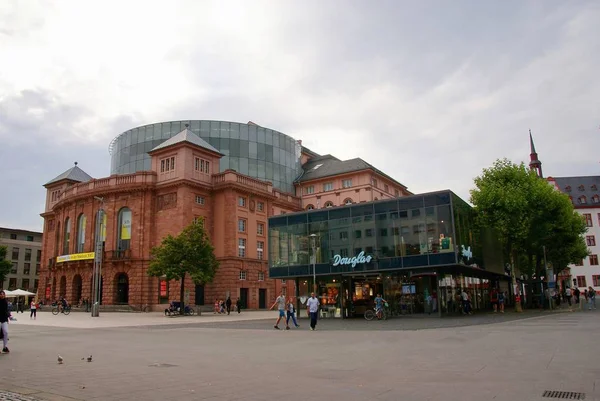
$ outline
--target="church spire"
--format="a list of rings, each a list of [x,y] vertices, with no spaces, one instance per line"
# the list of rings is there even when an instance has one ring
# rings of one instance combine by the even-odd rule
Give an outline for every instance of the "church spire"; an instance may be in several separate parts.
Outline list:
[[[530,169],[535,171],[537,175],[541,178],[543,178],[542,168],[542,164],[540,160],[538,159],[538,155],[535,149],[534,141],[533,140],[531,130],[529,130],[530,142],[530,161],[529,165]]]

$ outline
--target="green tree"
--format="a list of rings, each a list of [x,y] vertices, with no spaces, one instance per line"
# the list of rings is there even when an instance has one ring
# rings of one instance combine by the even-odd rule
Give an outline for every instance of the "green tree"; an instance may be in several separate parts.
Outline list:
[[[212,281],[218,268],[219,264],[214,255],[214,249],[205,230],[203,220],[200,219],[186,227],[177,237],[169,235],[163,239],[161,245],[153,248],[151,252],[152,259],[148,271],[148,275],[157,277],[165,276],[167,280],[181,280],[180,295],[181,308],[179,313],[184,315],[184,303],[185,279],[188,274],[195,283],[208,283]]]
[[[9,274],[12,267],[12,263],[8,260],[6,259],[7,253],[8,251],[6,246],[0,246],[0,287],[4,280],[5,280],[7,275]]]
[[[494,228],[498,234],[511,265],[513,284],[515,284],[515,266],[519,263],[523,264],[522,272],[537,273],[539,278],[544,245],[548,251],[547,257],[552,263],[557,273],[571,263],[577,262],[588,254],[582,234],[586,231],[582,219],[575,211],[567,196],[553,189],[545,180],[541,179],[533,172],[528,170],[523,163],[517,165],[506,159],[496,161],[491,168],[484,169],[482,175],[474,179],[476,188],[471,191],[471,201],[475,208],[477,225]],[[521,310],[517,303],[517,311]]]

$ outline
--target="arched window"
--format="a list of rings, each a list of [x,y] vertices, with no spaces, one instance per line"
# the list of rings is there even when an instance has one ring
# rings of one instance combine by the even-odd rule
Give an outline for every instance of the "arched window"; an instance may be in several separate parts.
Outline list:
[[[117,250],[121,251],[130,249],[131,234],[132,216],[131,210],[126,207],[120,210],[118,216],[118,233]]]
[[[352,199],[348,198],[344,201],[345,206],[346,205],[350,205],[354,203],[353,202]]]
[[[314,208],[315,207],[311,204],[309,204],[306,208],[306,210],[313,210]]]
[[[330,208],[334,206],[333,203],[334,202],[328,201],[326,202],[324,207],[326,208]]]
[[[65,224],[64,230],[63,245],[63,255],[65,255],[69,254],[70,236],[71,231],[70,228],[70,219],[67,217],[64,224]]]
[[[85,215],[84,214],[80,214],[78,218],[77,229],[77,244],[76,249],[77,247],[77,253],[81,253],[84,252],[85,244],[85,233],[87,220]]]

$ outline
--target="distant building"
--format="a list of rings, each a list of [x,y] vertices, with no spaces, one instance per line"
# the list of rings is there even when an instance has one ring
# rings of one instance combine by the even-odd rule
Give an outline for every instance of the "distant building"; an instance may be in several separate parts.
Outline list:
[[[549,177],[548,182],[552,184],[556,189],[568,195],[572,201],[577,212],[581,214],[588,228],[585,236],[587,245],[589,250],[589,256],[574,265],[570,265],[568,269],[562,273],[558,281],[563,281],[563,286],[567,283],[572,287],[578,287],[582,292],[591,285],[596,292],[600,291],[600,267],[598,259],[599,249],[595,241],[600,241],[600,176],[582,176],[580,177]]]
[[[38,232],[0,227],[0,246],[7,246],[7,252],[6,259],[12,262],[12,270],[1,285],[1,289],[14,290],[18,288],[28,291],[36,292],[38,288],[40,270],[41,270],[42,253],[41,249],[42,245],[42,233]]]
[[[562,271],[556,279],[562,289],[568,286],[573,288],[577,287],[582,292],[591,285],[596,292],[600,292],[600,267],[598,259],[598,249],[596,243],[596,238],[600,238],[600,176],[577,176],[575,177],[548,177],[547,180],[555,189],[568,195],[572,202],[576,211],[581,214],[587,226],[586,243],[590,253],[588,257]],[[530,130],[530,169],[535,170],[539,177],[543,178],[541,162],[536,151]]]

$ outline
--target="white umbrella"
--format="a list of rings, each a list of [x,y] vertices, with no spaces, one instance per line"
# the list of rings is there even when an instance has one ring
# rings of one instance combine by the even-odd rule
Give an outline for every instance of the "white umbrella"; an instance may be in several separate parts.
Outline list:
[[[33,296],[37,294],[31,292],[20,289],[16,289],[18,290],[10,291],[10,296]],[[8,294],[7,295],[8,297]]]
[[[7,298],[13,296],[12,293],[13,292],[9,290],[5,290],[5,295]]]

